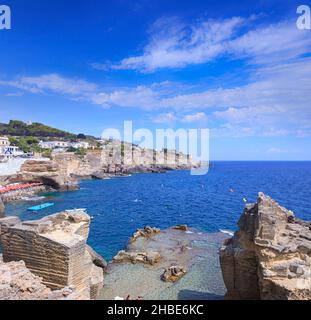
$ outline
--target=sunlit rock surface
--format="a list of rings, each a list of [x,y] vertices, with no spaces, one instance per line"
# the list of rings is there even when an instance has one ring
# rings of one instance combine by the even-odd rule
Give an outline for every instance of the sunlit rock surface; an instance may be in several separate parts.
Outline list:
[[[311,223],[296,219],[293,213],[284,208],[264,194],[260,193],[256,204],[248,205],[239,222],[239,229],[232,239],[227,240],[220,253],[220,258],[223,275],[227,290],[227,299],[256,299],[279,300],[311,300]]]
[[[90,218],[84,211],[78,211],[63,212],[35,221],[21,222],[17,217],[11,217],[0,219],[0,238],[3,251],[3,261],[6,263],[14,261],[24,261],[27,267],[33,274],[42,278],[44,285],[53,290],[57,290],[69,286],[74,288],[82,299],[95,299],[103,285],[103,268],[99,267],[92,262],[97,261],[99,264],[99,258],[95,254],[93,250],[91,251],[86,244],[89,232]]]
[[[60,290],[53,291],[42,283],[42,278],[38,277],[31,273],[29,269],[27,269],[23,261],[4,263],[3,264],[2,259],[0,256],[0,300],[76,300],[80,299],[80,295],[72,288],[67,287]]]

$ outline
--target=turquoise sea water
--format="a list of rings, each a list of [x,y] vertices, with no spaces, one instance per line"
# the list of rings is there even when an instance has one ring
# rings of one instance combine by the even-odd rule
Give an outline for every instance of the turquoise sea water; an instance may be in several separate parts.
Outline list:
[[[114,178],[110,180],[82,181],[80,191],[54,194],[48,201],[53,201],[55,206],[37,213],[26,212],[33,203],[23,202],[8,205],[6,209],[6,215],[18,215],[24,220],[38,219],[46,215],[67,209],[82,208],[87,208],[89,214],[93,217],[89,242],[99,253],[109,260],[120,250],[124,248],[131,234],[138,228],[148,225],[156,227],[165,228],[178,224],[185,224],[203,231],[214,232],[223,229],[235,230],[237,222],[244,208],[243,197],[250,202],[255,202],[259,191],[265,192],[287,208],[294,211],[298,217],[311,221],[311,209],[310,205],[311,189],[311,162],[215,162],[206,176],[191,176],[189,171],[174,171],[163,174],[139,174],[128,177]]]

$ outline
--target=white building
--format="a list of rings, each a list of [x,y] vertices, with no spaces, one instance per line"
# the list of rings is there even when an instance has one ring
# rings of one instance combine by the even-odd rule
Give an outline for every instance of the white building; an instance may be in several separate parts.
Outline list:
[[[40,140],[39,145],[42,149],[53,149],[62,148],[66,148],[70,147],[70,143],[65,141],[41,141]]]
[[[10,143],[9,139],[6,137],[0,137],[0,157],[2,160],[5,159],[11,158],[20,156],[24,154],[19,148],[15,146],[11,146]]]
[[[43,149],[53,149],[51,150],[58,149],[63,150],[72,147],[76,149],[86,149],[90,148],[90,144],[87,142],[83,141],[75,142],[57,141],[40,141],[39,146]]]
[[[79,141],[81,142],[74,142],[69,145],[72,147],[78,149],[86,149],[90,148],[90,144],[89,143],[84,141]]]

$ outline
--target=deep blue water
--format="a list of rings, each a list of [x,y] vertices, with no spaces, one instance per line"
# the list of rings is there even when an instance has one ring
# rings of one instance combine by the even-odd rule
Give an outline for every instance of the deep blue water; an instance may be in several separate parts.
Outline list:
[[[311,220],[311,209],[310,205],[311,191],[311,162],[215,162],[206,176],[191,176],[189,171],[174,171],[163,174],[140,174],[129,177],[117,178],[109,180],[81,181],[81,190],[75,192],[59,193],[52,199],[56,206],[37,213],[30,213],[26,210],[31,204],[25,202],[7,205],[6,215],[18,215],[24,220],[38,219],[46,215],[66,209],[81,208],[87,208],[89,213],[93,217],[89,242],[100,254],[109,259],[125,246],[128,239],[136,229],[148,225],[164,228],[178,224],[185,224],[206,231],[214,232],[220,229],[236,229],[236,223],[244,208],[244,196],[250,202],[255,202],[259,191],[265,192],[287,208],[293,210],[297,216],[307,220]],[[231,187],[235,192],[230,192]]]

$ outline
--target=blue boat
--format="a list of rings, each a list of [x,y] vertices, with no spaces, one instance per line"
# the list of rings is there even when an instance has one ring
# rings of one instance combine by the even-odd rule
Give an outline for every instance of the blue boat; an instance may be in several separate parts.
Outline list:
[[[54,203],[46,203],[32,207],[28,208],[28,211],[39,211],[46,208],[53,206],[54,206]]]

